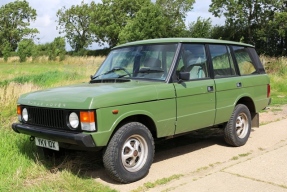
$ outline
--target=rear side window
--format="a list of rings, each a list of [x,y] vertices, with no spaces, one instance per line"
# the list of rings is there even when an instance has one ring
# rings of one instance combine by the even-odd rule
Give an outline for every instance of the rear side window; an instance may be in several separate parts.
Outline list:
[[[256,74],[256,69],[252,60],[250,57],[250,56],[247,51],[244,47],[236,46],[231,47],[233,48],[234,53],[236,61],[237,61],[239,70],[241,75],[245,75]]]
[[[228,76],[232,76],[236,75],[234,64],[233,60],[232,59],[229,47],[228,47],[224,45],[209,45],[210,52],[213,66],[215,79],[216,78],[224,77]]]

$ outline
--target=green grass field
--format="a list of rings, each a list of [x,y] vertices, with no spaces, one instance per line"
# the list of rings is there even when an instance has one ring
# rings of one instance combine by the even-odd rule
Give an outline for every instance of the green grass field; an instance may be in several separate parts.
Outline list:
[[[0,169],[0,191],[93,191],[98,191],[109,192],[114,190],[95,181],[93,177],[87,174],[88,168],[96,171],[97,167],[92,165],[98,160],[85,162],[83,155],[90,155],[88,154],[75,154],[71,156],[61,158],[57,160],[46,160],[29,139],[26,135],[16,134],[11,128],[11,123],[17,122],[16,113],[16,103],[18,96],[24,93],[55,86],[85,82],[89,81],[89,76],[95,73],[103,58],[96,58],[95,61],[84,63],[88,59],[82,58],[68,64],[56,62],[52,63],[43,62],[35,63],[11,63],[0,63],[0,103],[1,107],[0,118],[0,155],[0,160],[1,164]],[[88,157],[89,161],[94,158]]]
[[[101,191],[105,192],[114,190],[95,181],[93,176],[87,174],[89,170],[97,171],[98,158],[93,156],[93,154],[81,154],[73,153],[69,156],[56,161],[54,160],[45,160],[37,150],[33,142],[30,142],[28,136],[14,133],[11,128],[12,122],[17,122],[16,111],[16,103],[17,99],[21,94],[45,88],[89,81],[89,76],[95,72],[104,58],[71,58],[62,62],[50,62],[46,61],[19,63],[14,60],[7,63],[0,62],[0,104],[1,108],[0,117],[0,160],[1,164],[0,169],[0,191]],[[278,105],[287,104],[287,59],[281,58],[265,58],[266,67],[271,79],[272,105]],[[87,159],[84,155],[88,155]]]

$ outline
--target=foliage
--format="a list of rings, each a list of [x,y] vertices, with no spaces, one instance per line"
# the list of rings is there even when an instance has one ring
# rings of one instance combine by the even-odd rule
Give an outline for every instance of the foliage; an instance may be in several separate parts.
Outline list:
[[[62,61],[65,59],[65,52],[66,54],[65,47],[65,39],[61,37],[56,37],[53,42],[48,45],[48,49],[49,53],[48,52],[49,60],[51,60],[55,61],[58,55],[61,62]]]
[[[192,9],[193,0],[170,1],[162,0],[157,0],[155,4],[151,2],[141,7],[141,9],[136,13],[134,18],[129,19],[126,26],[120,31],[119,38],[119,42],[121,43],[138,40],[147,39],[157,38],[174,37],[179,37],[184,36],[185,26],[185,20],[186,12]]]
[[[7,63],[8,57],[9,57],[12,50],[10,43],[6,40],[3,40],[2,48],[3,46],[2,51],[2,53],[4,58],[4,62],[5,60]],[[1,49],[0,51],[1,53]]]
[[[134,18],[128,21],[127,25],[120,31],[119,38],[119,43],[125,43],[131,41],[147,39],[156,38],[168,37],[167,33],[169,29],[168,26],[168,20],[166,19],[161,7],[158,6],[151,3],[147,6],[143,7],[139,10]]]
[[[163,12],[165,15],[165,19],[167,23],[166,27],[167,31],[165,32],[167,37],[180,37],[185,35],[186,26],[185,25],[185,20],[187,12],[192,10],[193,9],[193,5],[195,2],[195,0],[156,0],[156,4],[161,7]]]
[[[188,37],[199,38],[210,38],[212,33],[212,27],[211,20],[210,18],[206,19],[202,19],[201,17],[198,17],[196,22],[193,22],[189,23],[188,27],[187,34]]]
[[[279,25],[274,25],[275,15],[282,12],[286,12],[287,2],[283,0],[239,0],[230,1],[224,0],[212,0],[209,11],[215,16],[218,17],[224,16],[226,19],[225,26],[224,28],[229,32],[225,31],[221,37],[225,39],[237,41],[244,40],[245,43],[249,43],[255,45],[259,53],[263,53],[271,55],[280,55],[280,49],[282,54],[282,45],[287,40],[282,35],[282,33],[278,33]]]
[[[58,23],[58,29],[60,34],[64,34],[67,41],[73,49],[70,55],[80,56],[81,55],[97,55],[108,54],[105,50],[100,52],[87,50],[88,46],[95,42],[101,45],[108,45],[107,50],[119,44],[131,41],[145,39],[171,37],[194,37],[220,39],[236,41],[252,44],[255,46],[258,53],[271,56],[283,56],[287,54],[287,0],[235,0],[231,1],[225,0],[212,0],[210,5],[209,10],[215,17],[224,17],[226,21],[224,25],[218,25],[212,26],[211,18],[205,19],[200,17],[195,21],[190,23],[186,26],[186,19],[187,13],[193,9],[194,0],[102,0],[100,4],[93,1],[89,4],[82,1],[80,5],[75,5],[69,8],[63,7],[57,11]],[[35,10],[29,6],[28,0],[17,0],[0,7],[0,57],[4,57],[5,62],[15,53],[19,45],[25,47],[23,39],[33,39],[34,35],[38,32],[37,29],[28,28],[31,21],[35,21],[37,15]],[[64,50],[58,48],[59,44],[63,45],[63,41],[60,42],[54,42],[41,45],[34,45],[32,56],[27,49],[25,54],[18,51],[22,55],[19,59],[25,59],[24,55],[31,55],[34,60],[39,56],[48,55],[51,61],[57,58],[64,59]]]
[[[68,10],[65,6],[57,11],[58,22],[59,28],[58,26],[59,34],[64,33],[67,40],[71,46],[75,51],[78,51],[86,47],[91,44],[94,38],[94,36],[89,27],[90,23],[91,23],[89,14],[91,11],[90,6],[83,1],[82,0],[81,5],[74,5],[70,8]]]
[[[287,3],[286,1],[286,6],[285,8],[286,10],[282,12],[279,12],[275,13],[274,18],[274,20],[270,21],[269,21],[268,25],[269,31],[272,31],[273,33],[273,37],[275,36],[274,34],[276,34],[277,37],[281,37],[282,38],[277,38],[278,43],[276,47],[270,47],[271,50],[267,50],[268,55],[269,54],[273,52],[272,49],[274,50],[275,48],[276,52],[272,54],[275,55],[282,55],[282,56],[287,54],[287,22],[286,24],[287,16]]]
[[[91,15],[91,22],[90,26],[92,31],[96,37],[96,41],[100,43],[107,43],[111,48],[119,43],[119,34],[124,28],[127,24],[128,20],[135,18],[136,13],[143,7],[150,4],[150,0],[102,0],[102,3],[97,4],[93,2],[91,4],[91,9],[93,10],[90,15]]]
[[[33,41],[32,39],[23,39],[18,45],[17,55],[19,56],[19,61],[21,62],[25,62],[27,58],[28,57],[32,57],[32,60],[35,61],[40,57],[43,56],[48,56],[48,59],[55,61],[59,57],[59,61],[63,61],[65,58],[66,53],[65,46],[66,46],[65,39],[62,37],[56,37],[53,42],[44,44],[36,45]]]
[[[20,62],[25,62],[27,57],[33,56],[32,55],[35,49],[35,45],[33,41],[34,40],[28,39],[23,39],[18,45],[18,50],[17,50],[20,60]]]
[[[28,25],[29,27],[31,21],[35,21],[36,19],[37,13],[36,15],[36,10],[30,7],[28,2],[26,0],[20,1],[21,0],[17,0],[12,2],[11,2],[0,7],[0,52],[3,52],[4,48],[6,52],[7,52],[7,42],[10,44],[9,49],[12,49],[12,52],[16,50],[19,42],[25,37],[29,38],[34,36],[34,34],[38,33],[38,30],[34,28],[28,28]],[[5,43],[5,47],[1,46],[4,45]]]

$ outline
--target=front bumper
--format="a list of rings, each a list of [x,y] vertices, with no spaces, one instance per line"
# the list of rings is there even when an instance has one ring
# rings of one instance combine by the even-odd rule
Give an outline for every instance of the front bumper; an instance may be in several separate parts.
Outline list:
[[[20,123],[12,123],[12,128],[15,132],[20,133],[21,133],[32,136],[57,141],[61,143],[65,143],[79,146],[80,147],[92,148],[96,146],[91,135],[80,133],[66,131],[49,129],[42,127],[29,125],[25,125]]]

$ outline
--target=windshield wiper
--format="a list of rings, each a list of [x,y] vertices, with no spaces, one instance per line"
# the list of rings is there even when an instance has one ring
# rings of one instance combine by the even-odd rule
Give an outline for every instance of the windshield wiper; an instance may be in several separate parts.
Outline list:
[[[143,69],[140,69],[138,73],[152,73],[165,72],[163,70],[155,69],[145,68],[141,68]]]
[[[121,75],[117,78],[125,77],[123,76],[129,75],[131,78],[131,75],[125,68],[121,67],[115,67],[110,70],[106,72],[90,78],[92,79],[90,80],[93,80],[103,75],[106,75],[112,73],[116,71],[121,71],[122,70],[126,72],[126,73],[127,74]]]

